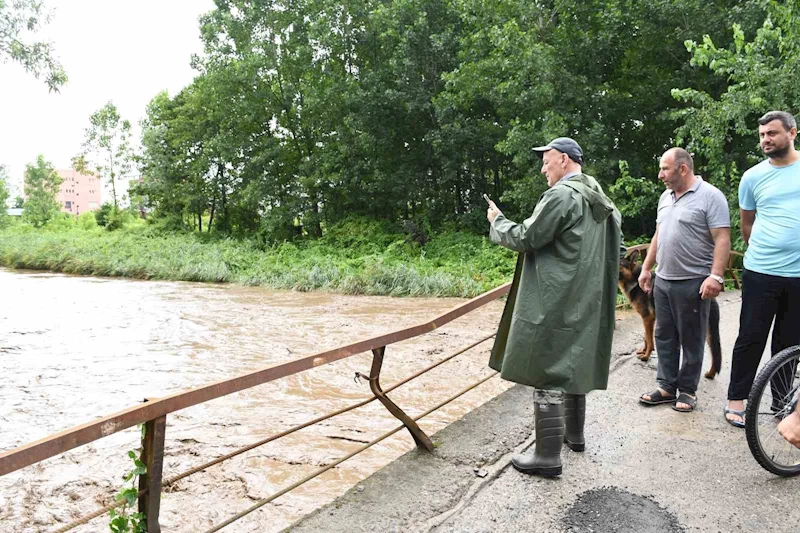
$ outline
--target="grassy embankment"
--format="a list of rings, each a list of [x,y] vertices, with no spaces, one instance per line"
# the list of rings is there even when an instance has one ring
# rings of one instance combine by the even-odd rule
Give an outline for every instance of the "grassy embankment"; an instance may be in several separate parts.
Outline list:
[[[321,240],[262,246],[255,241],[213,238],[195,233],[167,233],[146,225],[138,225],[111,232],[93,225],[69,224],[36,229],[18,223],[0,230],[0,265],[12,268],[46,270],[73,274],[147,279],[237,283],[303,291],[322,290],[351,294],[406,296],[448,296],[471,297],[511,280],[516,255],[479,236],[453,232],[436,235],[424,246],[407,242],[405,235],[388,231],[376,223],[353,221],[331,228]]]

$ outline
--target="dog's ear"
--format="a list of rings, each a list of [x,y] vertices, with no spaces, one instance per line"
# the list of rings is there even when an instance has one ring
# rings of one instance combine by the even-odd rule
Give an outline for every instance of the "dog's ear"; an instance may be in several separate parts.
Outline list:
[[[638,262],[639,256],[641,251],[637,249],[632,252],[629,257],[631,264],[637,264]]]

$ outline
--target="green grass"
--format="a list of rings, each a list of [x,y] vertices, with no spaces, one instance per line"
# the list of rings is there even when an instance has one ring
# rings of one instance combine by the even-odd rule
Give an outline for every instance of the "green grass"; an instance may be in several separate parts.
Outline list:
[[[264,247],[251,240],[217,239],[193,233],[166,233],[142,224],[112,232],[86,224],[60,224],[39,230],[19,223],[0,230],[0,265],[12,268],[46,270],[73,274],[147,279],[237,283],[303,291],[322,290],[350,294],[406,296],[445,296],[472,297],[510,280],[515,263],[515,254],[490,242],[484,237],[465,233],[451,232],[434,236],[424,247],[407,241],[404,235],[387,231],[386,227],[374,222],[355,220],[331,228],[322,239]]]

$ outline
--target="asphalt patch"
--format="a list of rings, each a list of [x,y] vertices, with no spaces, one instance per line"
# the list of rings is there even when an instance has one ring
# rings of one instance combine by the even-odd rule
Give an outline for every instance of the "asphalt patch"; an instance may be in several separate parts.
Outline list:
[[[603,487],[583,492],[568,510],[563,519],[564,531],[571,533],[685,533],[686,529],[679,524],[676,516],[651,499],[614,487]]]

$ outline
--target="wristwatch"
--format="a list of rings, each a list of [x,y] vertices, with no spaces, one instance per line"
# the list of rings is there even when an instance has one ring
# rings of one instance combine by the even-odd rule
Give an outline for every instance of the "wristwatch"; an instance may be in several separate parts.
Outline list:
[[[723,277],[712,274],[710,274],[709,277],[715,280],[721,284],[722,285],[724,285],[724,279]]]

